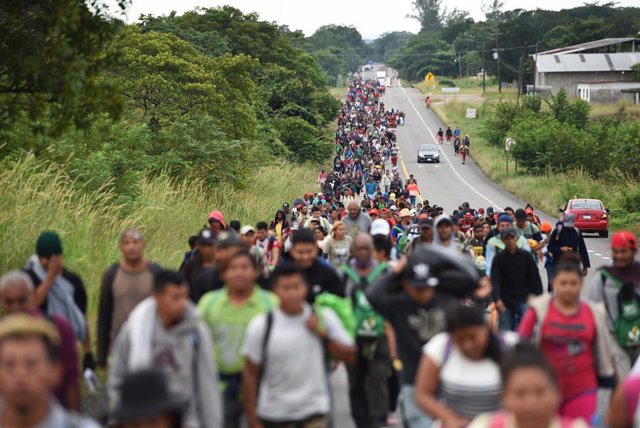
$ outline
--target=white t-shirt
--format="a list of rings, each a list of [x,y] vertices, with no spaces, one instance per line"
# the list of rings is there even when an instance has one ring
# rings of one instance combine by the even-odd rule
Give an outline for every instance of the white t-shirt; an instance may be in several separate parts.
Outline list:
[[[440,333],[432,338],[423,348],[423,353],[431,359],[440,370],[439,375],[439,385],[441,401],[460,416],[471,419],[483,413],[495,411],[501,408],[501,399],[502,385],[499,367],[497,363],[489,358],[477,361],[468,359],[457,348],[450,338],[449,333]],[[516,333],[503,336],[504,345],[514,345],[517,341]]]
[[[309,305],[305,304],[303,313],[295,316],[286,315],[277,307],[273,312],[273,322],[266,350],[267,357],[266,368],[260,385],[257,412],[259,418],[274,422],[303,420],[317,414],[327,414],[330,409],[330,400],[323,345],[320,339],[307,328],[306,323],[312,312]],[[266,325],[266,313],[254,318],[249,325],[246,334],[243,355],[253,363],[262,364],[262,346]],[[336,314],[331,309],[323,308],[320,318],[327,329],[330,339],[345,344],[353,344],[353,341],[345,330]]]

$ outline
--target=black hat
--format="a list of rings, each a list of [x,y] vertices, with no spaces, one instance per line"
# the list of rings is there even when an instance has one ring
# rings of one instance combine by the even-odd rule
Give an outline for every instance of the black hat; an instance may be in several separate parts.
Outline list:
[[[205,228],[200,231],[198,238],[198,243],[203,244],[207,244],[211,245],[215,243],[216,241],[216,233],[213,229],[209,228]]]
[[[526,212],[524,209],[520,208],[515,211],[515,218],[518,220],[526,220],[527,217]]]
[[[511,236],[517,237],[518,235],[517,231],[513,228],[507,228],[500,233],[500,237],[501,239],[505,239],[506,237]]]
[[[446,293],[457,298],[462,298],[471,295],[478,286],[480,277],[474,264],[469,259],[453,254],[442,248],[431,246],[419,246],[412,253],[403,272],[403,279],[407,280],[413,287],[437,287],[438,292]]]
[[[120,404],[114,413],[114,418],[118,421],[122,422],[127,421],[137,421],[165,414],[172,414],[182,417],[188,407],[188,403],[183,400],[178,400],[170,395],[167,380],[164,373],[160,369],[150,368],[131,373],[124,380],[120,389]]]
[[[224,248],[242,244],[236,233],[227,231],[223,231],[217,236],[216,243],[217,248]]]
[[[286,203],[283,203],[282,207],[284,208],[288,208],[290,207],[289,203],[285,202]]]

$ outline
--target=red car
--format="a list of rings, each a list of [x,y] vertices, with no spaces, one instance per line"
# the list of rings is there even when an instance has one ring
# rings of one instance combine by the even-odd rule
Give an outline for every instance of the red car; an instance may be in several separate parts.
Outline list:
[[[608,237],[609,215],[609,210],[605,208],[601,200],[594,199],[573,199],[568,201],[566,207],[558,210],[559,212],[570,213],[574,214],[576,219],[576,227],[583,232],[592,232],[597,233],[602,237]]]

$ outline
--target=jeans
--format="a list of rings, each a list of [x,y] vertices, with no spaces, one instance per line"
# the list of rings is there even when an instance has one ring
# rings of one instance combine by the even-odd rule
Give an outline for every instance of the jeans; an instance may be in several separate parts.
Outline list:
[[[404,428],[431,428],[434,423],[434,419],[419,408],[415,400],[415,387],[412,385],[405,385],[407,384],[401,386],[401,400],[404,419]]]
[[[224,428],[245,428],[247,425],[244,416],[244,405],[240,400],[224,396]]]
[[[500,315],[499,322],[499,329],[502,331],[516,331],[520,323],[527,308],[527,304],[518,304],[513,307],[507,307],[504,312]]]
[[[416,204],[416,196],[410,196],[410,202],[412,207],[414,207]]]

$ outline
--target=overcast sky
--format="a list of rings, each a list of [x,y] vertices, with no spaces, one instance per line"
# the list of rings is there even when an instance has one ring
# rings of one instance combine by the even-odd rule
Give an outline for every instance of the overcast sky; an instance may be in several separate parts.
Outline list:
[[[179,14],[197,7],[212,7],[224,5],[231,5],[245,12],[258,12],[262,20],[273,21],[289,26],[293,30],[301,30],[307,35],[311,35],[319,26],[333,24],[352,25],[358,29],[365,39],[375,38],[384,32],[403,31],[418,32],[419,24],[405,15],[412,13],[412,0],[324,0],[318,1],[302,0],[133,0],[127,11],[127,21],[133,23],[142,14],[165,15],[174,10]],[[535,2],[528,0],[504,0],[504,10],[521,8],[528,9],[534,5],[539,8],[557,10],[574,7],[584,4],[584,0],[539,0]],[[450,7],[457,6],[462,9],[467,9],[475,20],[481,20],[485,17],[481,10],[481,0],[465,0],[464,2],[452,0],[444,0],[443,4]],[[639,0],[616,0],[618,6],[639,6]]]

